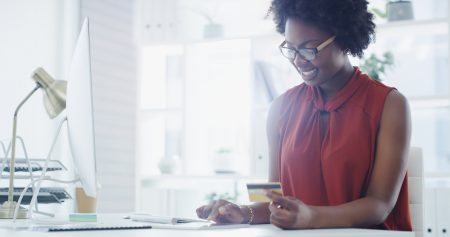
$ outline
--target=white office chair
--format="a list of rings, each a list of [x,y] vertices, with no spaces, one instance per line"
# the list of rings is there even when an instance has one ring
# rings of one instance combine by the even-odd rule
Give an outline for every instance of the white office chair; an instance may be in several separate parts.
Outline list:
[[[424,208],[423,202],[424,198],[424,177],[423,160],[422,149],[418,147],[411,147],[410,150],[408,164],[408,181],[409,201],[409,205],[411,213],[412,228],[415,233],[415,237],[424,237],[424,226],[423,222]]]

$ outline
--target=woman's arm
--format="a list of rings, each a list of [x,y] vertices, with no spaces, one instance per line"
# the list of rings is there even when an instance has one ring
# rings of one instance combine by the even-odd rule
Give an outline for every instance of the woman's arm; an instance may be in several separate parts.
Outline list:
[[[383,222],[390,213],[395,205],[406,173],[411,129],[410,113],[407,101],[400,93],[394,90],[387,97],[382,115],[376,150],[376,156],[373,171],[366,196],[360,199],[351,202],[336,206],[310,206],[306,205],[299,200],[281,197],[274,194],[268,194],[276,203],[286,208],[277,208],[276,204],[269,207],[272,213],[271,222],[283,228],[320,228],[343,227],[373,227]]]

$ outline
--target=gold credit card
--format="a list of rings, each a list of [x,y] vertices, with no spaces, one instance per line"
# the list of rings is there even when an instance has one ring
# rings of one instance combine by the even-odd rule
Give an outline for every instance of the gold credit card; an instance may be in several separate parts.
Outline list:
[[[252,202],[270,202],[271,200],[265,195],[268,190],[272,191],[279,194],[283,195],[281,184],[278,182],[271,182],[267,183],[251,183],[247,184],[247,187],[249,195],[249,200]]]

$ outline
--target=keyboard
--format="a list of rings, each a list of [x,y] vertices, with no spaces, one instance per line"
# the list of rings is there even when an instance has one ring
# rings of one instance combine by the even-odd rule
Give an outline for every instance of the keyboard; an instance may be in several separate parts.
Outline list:
[[[58,187],[41,187],[37,198],[37,202],[45,204],[54,203],[61,203],[68,199],[72,199],[72,197],[66,192],[64,188]],[[33,195],[32,188],[28,188],[22,200],[21,204],[26,205],[30,203]],[[8,199],[8,195],[9,187],[2,187],[0,190],[0,203],[2,203]],[[16,187],[14,189],[13,200],[18,201],[20,195],[24,188]]]
[[[15,165],[15,172],[29,172],[29,168],[28,165]],[[43,169],[44,168],[39,165],[35,164],[31,164],[31,168],[32,172],[38,171],[42,171]],[[63,169],[60,167],[49,167],[45,170],[50,171],[59,171]],[[5,172],[10,172],[10,168],[11,167],[7,166],[2,170]]]
[[[15,167],[15,172],[30,172],[29,168],[30,168],[32,172],[39,171],[43,171],[45,160],[41,159],[30,159],[30,167],[28,165],[28,163],[26,159],[16,159],[15,162],[14,169]],[[54,160],[50,160],[48,164],[47,171],[61,171],[65,169],[61,162]],[[5,172],[10,172],[9,161],[5,162],[3,161],[5,160],[1,159],[0,160],[4,165],[3,170]]]

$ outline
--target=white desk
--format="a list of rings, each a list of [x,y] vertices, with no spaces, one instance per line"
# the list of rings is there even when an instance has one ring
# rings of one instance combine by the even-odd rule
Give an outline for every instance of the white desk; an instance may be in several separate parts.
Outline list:
[[[28,231],[20,231],[11,229],[12,224],[12,220],[0,220],[0,236],[9,237],[46,237],[50,236],[85,237],[102,237],[106,236],[111,237],[149,237],[153,236],[164,237],[205,237],[209,236],[220,237],[238,237],[242,236],[249,237],[273,237],[271,236],[281,237],[353,237],[414,237],[414,232],[404,232],[377,230],[359,229],[331,229],[309,230],[282,230],[272,225],[254,225],[248,228],[232,229],[194,230],[179,230],[157,229],[125,230],[91,231],[53,232],[55,233]],[[119,215],[103,215],[98,218],[100,222],[105,223],[126,224],[128,220],[121,219]],[[31,221],[18,221],[16,225],[23,225]]]

